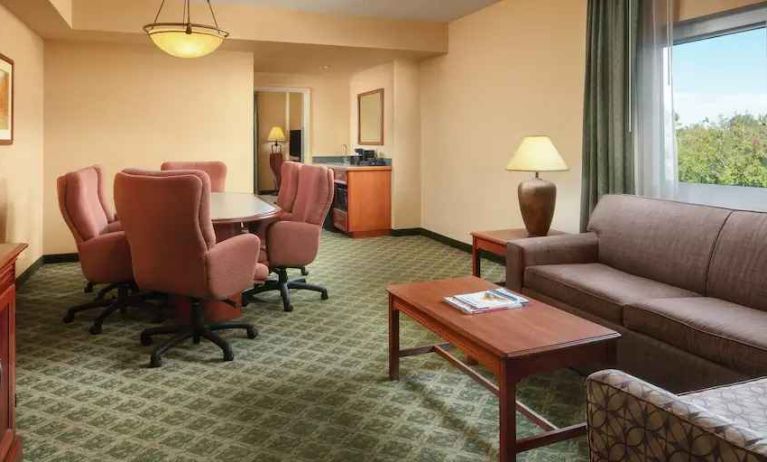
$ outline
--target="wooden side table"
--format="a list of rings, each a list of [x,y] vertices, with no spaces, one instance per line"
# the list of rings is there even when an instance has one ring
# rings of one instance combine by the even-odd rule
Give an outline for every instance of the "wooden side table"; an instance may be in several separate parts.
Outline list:
[[[505,259],[507,243],[512,240],[521,239],[530,237],[525,228],[514,228],[489,231],[477,231],[471,232],[472,238],[472,276],[481,277],[481,261],[482,251],[497,255]],[[564,234],[563,232],[551,229],[549,232],[549,236],[553,235]]]

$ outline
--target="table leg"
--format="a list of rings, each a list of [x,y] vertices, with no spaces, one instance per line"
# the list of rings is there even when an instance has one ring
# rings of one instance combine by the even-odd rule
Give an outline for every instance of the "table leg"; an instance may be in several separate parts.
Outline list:
[[[511,462],[516,460],[516,380],[511,373],[509,364],[504,360],[501,368],[501,372],[499,376],[499,414],[500,418],[499,451],[499,461],[504,462]]]
[[[476,238],[473,238],[472,253],[472,275],[476,277],[481,277],[481,250],[477,246]]]
[[[399,336],[399,311],[394,306],[390,295],[389,304],[389,358],[389,376],[390,380],[399,380],[399,353],[400,349]]]

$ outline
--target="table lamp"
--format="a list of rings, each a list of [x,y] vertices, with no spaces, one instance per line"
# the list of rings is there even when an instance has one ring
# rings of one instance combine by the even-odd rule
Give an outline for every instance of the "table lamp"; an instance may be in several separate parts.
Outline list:
[[[271,149],[272,154],[281,154],[281,149],[280,142],[285,142],[286,138],[285,134],[282,128],[278,126],[273,126],[268,135],[267,141],[274,142]]]
[[[529,235],[534,236],[545,236],[549,231],[555,209],[556,195],[556,187],[554,183],[539,178],[539,172],[550,171],[568,171],[568,167],[548,136],[530,136],[524,138],[506,166],[507,171],[518,171],[535,172],[535,178],[520,183],[518,187],[519,204],[523,220]]]

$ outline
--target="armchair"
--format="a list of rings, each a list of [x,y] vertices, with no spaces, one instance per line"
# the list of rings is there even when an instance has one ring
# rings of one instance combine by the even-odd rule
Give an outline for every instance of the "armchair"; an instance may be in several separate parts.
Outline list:
[[[100,308],[104,308],[94,321],[90,329],[91,334],[101,334],[106,318],[116,311],[124,312],[128,306],[144,307],[149,305],[144,301],[152,295],[146,294],[138,294],[133,278],[129,245],[121,226],[104,199],[103,188],[103,175],[100,167],[95,165],[65,174],[57,179],[58,202],[61,213],[76,242],[82,272],[88,282],[85,291],[90,292],[96,284],[107,284],[98,293],[94,301],[69,308],[63,319],[65,323],[73,322],[76,314],[82,311]],[[117,297],[108,297],[108,293],[117,290]]]
[[[227,167],[225,163],[220,161],[166,161],[161,164],[161,171],[178,170],[198,170],[203,171],[209,176],[211,192],[224,192],[226,188]]]
[[[204,320],[203,305],[205,301],[221,301],[234,305],[232,299],[237,297],[266,271],[266,267],[257,263],[260,247],[260,238],[251,234],[240,234],[217,244],[210,216],[210,185],[208,175],[197,170],[183,170],[156,172],[126,169],[115,177],[115,199],[133,256],[133,269],[138,287],[189,298],[191,302],[190,318],[188,324],[150,328],[141,332],[141,344],[150,345],[154,335],[175,334],[172,338],[155,348],[150,357],[150,366],[156,367],[161,365],[163,355],[172,348],[190,338],[197,344],[203,337],[222,348],[224,361],[231,361],[234,357],[230,344],[214,332],[229,329],[244,329],[249,338],[255,338],[258,332],[252,324],[241,322],[210,324]]]
[[[289,289],[319,291],[323,300],[328,298],[327,288],[307,283],[305,278],[288,279],[287,268],[299,268],[304,272],[304,268],[315,259],[319,249],[323,221],[332,203],[334,188],[333,171],[325,167],[313,165],[304,165],[299,168],[295,199],[290,210],[281,216],[279,220],[268,227],[266,233],[266,258],[270,271],[277,274],[277,280],[270,280],[246,292],[246,300],[259,293],[279,289],[285,311],[293,311]],[[286,162],[283,167],[283,171],[289,173],[291,162]],[[287,183],[283,189],[289,189]]]
[[[593,374],[586,380],[588,437],[591,461],[660,461],[687,460],[719,462],[767,462],[767,378],[710,389],[684,395],[676,395],[617,370],[605,370]]]

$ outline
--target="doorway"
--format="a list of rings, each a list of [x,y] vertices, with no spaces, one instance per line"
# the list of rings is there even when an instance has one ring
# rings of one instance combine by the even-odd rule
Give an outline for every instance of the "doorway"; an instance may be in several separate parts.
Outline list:
[[[261,194],[276,194],[279,188],[278,181],[279,159],[304,163],[308,158],[310,91],[302,88],[270,88],[256,88],[254,96],[254,190]]]

